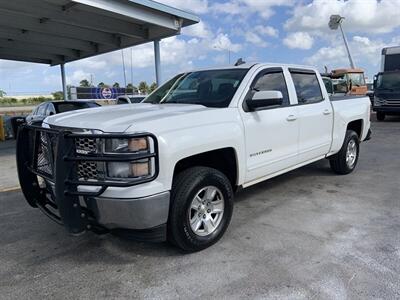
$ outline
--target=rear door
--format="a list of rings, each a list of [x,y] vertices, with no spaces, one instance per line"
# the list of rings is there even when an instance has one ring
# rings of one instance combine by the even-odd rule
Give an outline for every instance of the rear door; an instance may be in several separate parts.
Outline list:
[[[283,102],[281,106],[274,106],[262,110],[252,111],[246,111],[245,102],[244,103],[244,112],[242,115],[245,131],[247,165],[246,182],[256,180],[292,166],[296,164],[297,158],[297,149],[299,126],[296,115],[297,106],[293,105],[290,100],[289,93],[286,82],[286,78],[289,74],[285,75],[282,68],[265,68],[260,71],[253,80],[245,99],[251,98],[255,91],[280,91],[283,96]]]
[[[297,97],[298,105],[299,135],[299,163],[305,162],[326,155],[329,151],[332,139],[333,113],[332,105],[326,94],[322,91],[321,87],[324,83],[319,78],[314,71],[310,70],[296,69],[289,69],[296,93]]]

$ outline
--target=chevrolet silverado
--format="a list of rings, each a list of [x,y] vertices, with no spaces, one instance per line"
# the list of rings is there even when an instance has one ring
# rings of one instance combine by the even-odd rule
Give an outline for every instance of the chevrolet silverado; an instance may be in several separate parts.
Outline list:
[[[187,251],[197,251],[210,246],[220,239],[229,225],[233,210],[235,191],[322,159],[328,159],[332,170],[338,174],[349,174],[356,168],[361,143],[370,137],[370,102],[368,97],[329,97],[319,72],[314,67],[276,64],[244,64],[239,66],[195,71],[180,74],[158,88],[141,103],[133,106],[112,106],[88,109],[48,117],[41,127],[27,125],[20,128],[17,145],[17,161],[20,184],[24,195],[29,204],[40,209],[74,235],[90,230],[98,232],[111,231],[144,240],[167,240]]]

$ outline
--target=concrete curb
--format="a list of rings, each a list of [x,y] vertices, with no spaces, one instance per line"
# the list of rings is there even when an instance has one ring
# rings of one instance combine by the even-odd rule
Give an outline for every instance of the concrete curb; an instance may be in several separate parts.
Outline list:
[[[14,187],[0,188],[0,193],[4,192],[8,192],[20,190],[20,186],[16,186]]]

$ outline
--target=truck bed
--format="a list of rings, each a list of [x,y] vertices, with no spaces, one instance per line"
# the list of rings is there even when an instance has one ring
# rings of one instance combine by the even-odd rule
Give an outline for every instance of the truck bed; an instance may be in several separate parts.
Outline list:
[[[330,96],[330,101],[336,101],[353,100],[358,98],[362,98],[367,96],[356,96],[350,95],[338,96],[332,95],[334,96]]]

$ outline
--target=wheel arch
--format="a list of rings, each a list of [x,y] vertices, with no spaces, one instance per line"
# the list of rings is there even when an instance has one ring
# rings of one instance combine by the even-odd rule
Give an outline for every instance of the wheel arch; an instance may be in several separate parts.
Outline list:
[[[354,120],[348,123],[346,130],[351,130],[355,131],[358,135],[358,136],[361,141],[363,134],[363,120],[361,119],[356,119],[358,120]]]
[[[229,180],[234,190],[237,188],[239,179],[239,170],[238,155],[236,149],[232,147],[226,147],[203,152],[195,154],[181,159],[175,164],[174,168],[173,177],[175,178],[177,174],[191,167],[200,166],[213,168],[218,170],[222,172]]]

